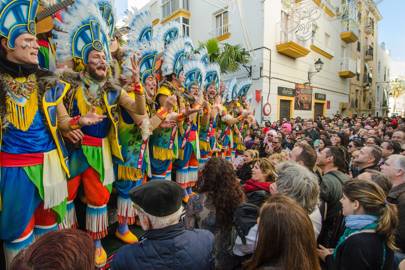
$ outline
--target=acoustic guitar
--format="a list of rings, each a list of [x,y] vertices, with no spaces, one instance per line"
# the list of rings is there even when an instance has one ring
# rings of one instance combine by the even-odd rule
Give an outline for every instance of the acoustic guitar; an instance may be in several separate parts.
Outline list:
[[[40,34],[50,32],[54,27],[53,19],[52,16],[60,10],[61,10],[73,4],[74,4],[75,0],[64,0],[64,1],[46,8],[42,7],[44,6],[39,6],[37,14],[36,19],[37,34]]]

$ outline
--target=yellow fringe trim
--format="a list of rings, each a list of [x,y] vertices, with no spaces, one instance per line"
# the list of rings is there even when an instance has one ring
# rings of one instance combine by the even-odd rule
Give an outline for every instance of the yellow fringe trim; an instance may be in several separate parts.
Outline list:
[[[246,149],[246,147],[242,144],[237,144],[237,145],[236,149],[240,151],[245,151]]]
[[[136,181],[140,180],[143,176],[142,172],[141,170],[137,168],[127,167],[120,165],[118,165],[118,179],[121,180],[127,180]]]
[[[175,156],[172,149],[168,149],[159,147],[157,146],[153,146],[153,158],[155,159],[164,161],[165,160],[169,160],[174,159]]]
[[[28,100],[23,104],[18,103],[10,97],[7,97],[6,105],[8,114],[7,117],[8,122],[14,125],[18,129],[23,131],[27,131],[31,125],[38,109],[38,101],[37,88],[31,94]]]
[[[211,150],[210,148],[210,144],[208,142],[204,141],[200,141],[199,144],[200,142],[199,146],[200,144],[200,151],[207,151],[207,152]]]
[[[84,90],[82,86],[79,86],[78,90],[76,92],[76,97],[77,105],[81,115],[84,116],[87,114],[90,109],[91,109],[92,105],[87,103],[84,94]],[[97,106],[96,109],[96,113],[100,115],[102,115],[106,112],[105,108],[101,108]]]
[[[178,159],[180,160],[184,160],[184,150],[183,149],[179,149],[178,152]]]

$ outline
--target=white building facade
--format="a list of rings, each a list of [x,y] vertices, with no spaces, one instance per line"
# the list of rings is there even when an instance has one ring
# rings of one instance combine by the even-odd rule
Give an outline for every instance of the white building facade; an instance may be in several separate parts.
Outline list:
[[[385,43],[381,43],[378,47],[377,56],[377,71],[376,94],[376,101],[375,106],[376,114],[380,116],[387,116],[388,112],[388,102],[390,90],[390,83],[391,79],[390,74],[391,59],[389,50],[386,48]]]
[[[342,0],[172,0],[153,0],[143,9],[149,9],[152,15],[154,24],[163,24],[173,20],[181,21],[185,33],[191,37],[195,44],[214,38],[233,45],[239,44],[251,52],[251,62],[234,75],[225,74],[224,79],[235,76],[239,79],[251,78],[253,82],[250,93],[256,118],[259,122],[267,120],[272,121],[290,117],[312,118],[319,115],[330,117],[341,111],[349,103],[350,76],[344,76],[356,73],[356,61],[351,58],[350,52],[355,43],[345,41],[343,36],[347,31],[347,25],[342,24]],[[322,70],[316,72],[314,63],[320,59],[323,64]]]

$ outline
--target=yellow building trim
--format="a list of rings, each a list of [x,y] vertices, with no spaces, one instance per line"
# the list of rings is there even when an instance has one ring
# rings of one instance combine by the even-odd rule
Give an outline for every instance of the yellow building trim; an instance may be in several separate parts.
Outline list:
[[[314,98],[312,102],[312,107],[313,109],[312,110],[315,117],[315,105],[316,103],[320,103],[323,104],[323,112],[322,116],[325,116],[326,115],[327,105],[327,101],[325,100],[318,100]]]
[[[278,103],[277,112],[277,120],[280,120],[280,106],[281,100],[286,100],[291,101],[290,112],[290,118],[294,118],[294,105],[295,99],[294,97],[284,96],[277,96],[277,105]]]
[[[341,78],[353,78],[355,75],[356,74],[351,71],[341,71],[338,73]]]
[[[313,1],[316,5],[321,6],[321,0],[313,0]]]
[[[161,19],[157,18],[153,20],[152,23],[153,26],[157,25],[160,21],[160,20]]]
[[[327,15],[331,17],[335,17],[335,13],[328,7],[325,5],[323,5],[323,9]]]
[[[168,22],[176,19],[180,17],[183,17],[188,19],[192,16],[191,15],[190,11],[183,9],[178,9],[170,15],[163,19],[162,18],[161,24],[164,24]]]
[[[229,33],[226,33],[222,35],[216,37],[217,40],[219,41],[223,41],[229,39],[231,35],[231,33],[227,32]]]
[[[278,52],[292,58],[297,58],[306,56],[306,55],[311,51],[306,48],[292,41],[284,43],[283,43],[276,46]]]
[[[350,43],[355,42],[359,39],[358,38],[355,33],[354,33],[351,31],[346,31],[348,32],[344,32],[340,33],[340,36],[343,41],[347,43]]]
[[[313,45],[310,46],[310,47],[312,51],[316,52],[325,57],[329,59],[332,59],[334,56],[318,47],[319,46]]]

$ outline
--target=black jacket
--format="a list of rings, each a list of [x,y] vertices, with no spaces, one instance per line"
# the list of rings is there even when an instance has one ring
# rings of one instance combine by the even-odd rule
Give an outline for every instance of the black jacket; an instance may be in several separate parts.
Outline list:
[[[206,270],[214,269],[214,259],[213,255],[214,241],[214,237],[212,233],[206,230],[201,230],[197,229],[191,230],[186,230],[183,224],[179,223],[165,228],[147,231],[142,240],[135,244],[125,246],[119,249],[112,262],[112,270],[143,269],[171,269],[176,270],[187,269]]]
[[[402,252],[405,252],[405,183],[403,183],[391,189],[391,190],[387,198],[389,202],[397,205],[399,222],[398,227],[396,233],[396,243],[397,247],[401,249]]]
[[[364,232],[362,233],[355,234],[347,238],[336,250],[336,258],[333,258],[333,254],[326,257],[326,269],[329,270],[393,270],[394,255],[393,251],[388,248],[381,236],[375,233],[368,233]]]

